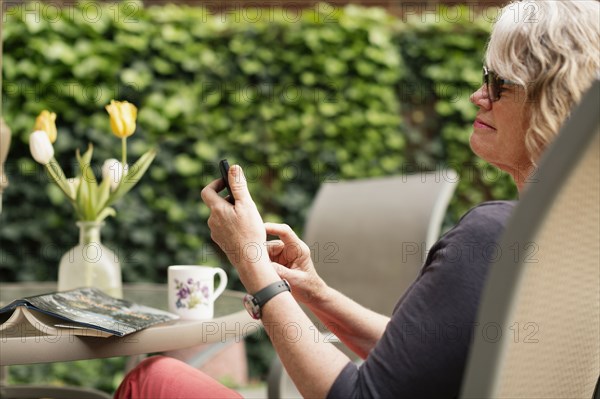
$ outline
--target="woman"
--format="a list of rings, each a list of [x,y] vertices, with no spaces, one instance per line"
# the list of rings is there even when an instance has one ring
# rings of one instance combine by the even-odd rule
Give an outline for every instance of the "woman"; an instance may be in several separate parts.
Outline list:
[[[214,240],[228,255],[248,292],[254,294],[270,286],[269,301],[256,308],[283,364],[304,397],[458,397],[472,333],[477,333],[475,322],[478,303],[488,269],[485,250],[497,241],[514,206],[511,202],[498,201],[481,204],[470,211],[433,246],[417,279],[399,301],[390,318],[372,312],[327,286],[314,269],[308,248],[287,225],[264,223],[249,194],[241,167],[233,166],[229,175],[235,207],[217,194],[224,188],[221,180],[214,181],[202,191],[202,198],[212,212],[208,222]],[[600,71],[600,50],[599,7],[597,1],[545,1],[541,0],[508,4],[495,26],[486,53],[483,86],[471,95],[471,102],[479,108],[470,142],[473,152],[511,175],[520,192],[524,190],[540,155],[553,139],[571,109]],[[155,358],[142,365],[124,381],[116,397],[231,397],[237,394],[209,380],[197,371],[165,358]],[[326,325],[336,325],[335,334],[366,361],[358,368],[334,346],[314,341],[312,324],[296,302],[307,304]],[[300,327],[301,336],[286,340],[285,327],[291,323]],[[251,243],[259,252],[245,255],[239,250]],[[175,370],[185,370],[195,381],[175,377]],[[266,242],[267,234],[279,236],[280,240]],[[164,377],[178,382],[178,387],[164,383]],[[281,279],[286,279],[293,292],[288,291]]]

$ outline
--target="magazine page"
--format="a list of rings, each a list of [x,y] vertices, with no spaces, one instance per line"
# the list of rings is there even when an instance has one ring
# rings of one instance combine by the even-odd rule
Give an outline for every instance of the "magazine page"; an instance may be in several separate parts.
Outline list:
[[[8,317],[10,317],[7,313],[9,314],[13,312],[16,307],[20,306],[24,306],[26,302],[22,299],[17,299],[19,300],[15,300],[8,304],[0,308],[0,322]]]
[[[17,325],[26,321],[26,319],[23,313],[22,308],[18,307],[14,308],[5,307],[7,308],[0,309],[0,331],[2,331],[10,329]]]
[[[23,309],[23,313],[26,319],[36,330],[45,335],[57,336],[61,335],[65,332],[69,335],[74,335],[98,337],[109,337],[115,335],[113,332],[109,332],[93,327],[67,321],[59,317],[54,316],[47,313],[21,307],[17,309]]]
[[[24,298],[28,308],[36,310],[63,319],[68,322],[78,323],[82,327],[88,327],[111,333],[118,336],[122,336],[146,328],[155,324],[178,319],[177,315],[164,311],[133,303],[129,301],[113,298],[94,288],[80,288],[74,290]],[[68,323],[54,325],[57,327],[72,328]]]

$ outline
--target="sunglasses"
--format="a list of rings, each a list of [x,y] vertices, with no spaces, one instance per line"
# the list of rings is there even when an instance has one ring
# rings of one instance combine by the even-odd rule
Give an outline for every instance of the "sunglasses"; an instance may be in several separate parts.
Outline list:
[[[483,66],[483,83],[485,84],[488,96],[489,99],[493,102],[498,101],[501,97],[501,93],[503,89],[503,86],[510,85],[516,85],[519,83],[506,79],[502,78],[493,71],[489,70],[486,66]]]

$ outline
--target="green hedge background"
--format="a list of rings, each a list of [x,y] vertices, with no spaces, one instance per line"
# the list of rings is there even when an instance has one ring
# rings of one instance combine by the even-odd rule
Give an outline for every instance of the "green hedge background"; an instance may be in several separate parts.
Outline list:
[[[2,105],[4,118],[14,133],[7,169],[10,185],[4,194],[4,210],[0,217],[0,281],[55,280],[60,256],[76,243],[77,232],[71,207],[30,156],[27,143],[36,115],[45,108],[57,113],[59,134],[55,147],[57,158],[67,173],[75,166],[75,149],[84,149],[89,141],[95,145],[94,159],[98,168],[107,157],[119,157],[120,142],[111,133],[104,106],[113,98],[132,102],[139,107],[138,129],[129,141],[129,159],[135,159],[152,145],[160,150],[144,180],[117,205],[117,217],[106,221],[102,241],[121,256],[125,282],[165,282],[167,265],[203,263],[225,266],[231,276],[230,288],[241,289],[238,278],[212,244],[206,222],[208,214],[199,197],[201,187],[218,176],[217,162],[224,157],[245,167],[253,195],[265,219],[288,223],[300,233],[309,206],[321,182],[416,172],[452,166],[462,178],[445,220],[448,227],[472,205],[489,199],[513,199],[517,193],[507,177],[473,155],[467,143],[477,108],[469,103],[469,94],[480,85],[482,56],[494,12],[475,17],[472,9],[439,7],[438,15],[404,20],[377,8],[346,7],[338,9],[323,3],[313,10],[239,10],[216,16],[201,8],[171,5],[144,7],[140,2],[128,1],[116,5],[84,2],[61,10],[38,3],[37,13],[18,6],[5,12]],[[265,362],[254,361],[254,374],[265,375]],[[96,385],[110,391],[112,378]]]

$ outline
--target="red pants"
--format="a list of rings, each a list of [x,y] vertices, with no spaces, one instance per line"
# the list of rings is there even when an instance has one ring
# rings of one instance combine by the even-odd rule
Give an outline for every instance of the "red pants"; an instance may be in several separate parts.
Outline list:
[[[114,395],[114,399],[206,399],[229,398],[242,398],[240,394],[224,386],[207,375],[179,360],[162,356],[153,356],[143,361],[127,375]]]

